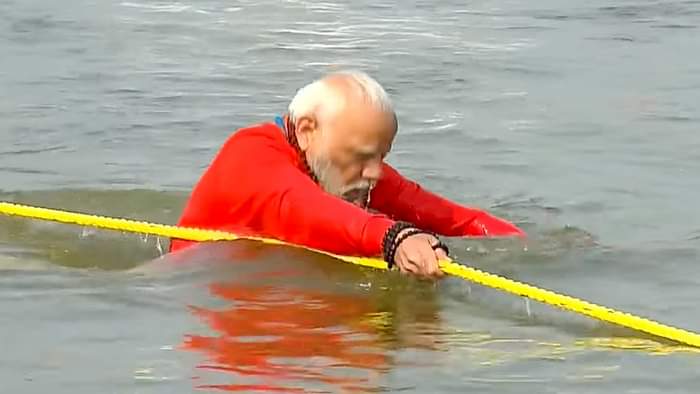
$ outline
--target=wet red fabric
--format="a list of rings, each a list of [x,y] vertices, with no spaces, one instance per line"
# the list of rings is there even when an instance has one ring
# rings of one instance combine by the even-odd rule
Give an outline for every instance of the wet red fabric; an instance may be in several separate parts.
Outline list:
[[[479,209],[459,205],[423,188],[417,183],[406,178],[388,164],[384,164],[383,176],[371,193],[370,209],[381,213],[369,212],[327,193],[307,174],[296,150],[288,143],[282,130],[275,123],[266,123],[241,129],[229,137],[195,186],[178,223],[179,226],[230,231],[242,235],[263,236],[334,253],[348,255],[380,256],[382,237],[395,220],[409,221],[422,228],[445,236],[500,236],[523,235],[522,231],[512,224]],[[175,252],[193,243],[185,240],[172,240],[170,249]]]

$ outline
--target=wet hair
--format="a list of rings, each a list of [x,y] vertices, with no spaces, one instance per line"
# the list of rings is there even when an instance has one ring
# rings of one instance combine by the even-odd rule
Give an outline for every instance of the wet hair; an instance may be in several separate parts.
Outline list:
[[[382,111],[394,113],[393,105],[388,95],[381,84],[364,72],[352,70],[333,73],[314,81],[299,89],[288,106],[288,112],[292,122],[303,116],[313,115],[322,119],[331,116],[343,106],[345,98],[341,92],[330,84],[328,80],[340,78],[348,83],[353,93],[362,98],[369,104]]]

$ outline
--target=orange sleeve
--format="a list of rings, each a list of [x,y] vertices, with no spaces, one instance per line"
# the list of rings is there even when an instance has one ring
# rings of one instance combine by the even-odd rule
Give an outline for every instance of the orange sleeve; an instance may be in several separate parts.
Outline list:
[[[381,211],[396,220],[407,221],[423,229],[446,236],[525,236],[524,232],[513,224],[505,220],[490,214],[482,209],[460,205],[425,189],[418,183],[402,176],[396,169],[385,163],[383,167],[383,174],[381,179],[373,190],[371,197],[371,208]]]

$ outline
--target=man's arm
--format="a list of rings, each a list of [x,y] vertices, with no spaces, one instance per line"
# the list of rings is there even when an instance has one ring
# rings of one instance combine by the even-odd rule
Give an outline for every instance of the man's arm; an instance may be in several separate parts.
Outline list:
[[[425,189],[417,183],[402,176],[397,170],[385,163],[383,167],[383,175],[373,191],[371,197],[371,207],[389,215],[396,220],[408,221],[424,229],[446,236],[525,236],[524,232],[511,223],[477,208],[460,205]]]

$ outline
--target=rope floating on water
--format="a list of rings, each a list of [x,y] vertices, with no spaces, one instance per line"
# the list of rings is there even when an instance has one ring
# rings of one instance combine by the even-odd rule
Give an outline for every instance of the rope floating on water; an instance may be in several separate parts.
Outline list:
[[[544,303],[565,310],[676,342],[685,345],[700,348],[700,334],[662,324],[654,321],[533,286],[489,273],[447,259],[440,262],[441,269],[447,274],[485,286]],[[386,262],[378,258],[359,257],[339,255],[300,246],[273,239],[257,237],[243,237],[227,232],[173,226],[119,218],[115,218],[23,205],[5,202],[0,202],[0,214],[108,229],[202,242],[211,241],[228,241],[244,239],[260,241],[264,243],[299,247],[327,255],[352,264],[380,269],[387,269]]]

